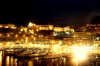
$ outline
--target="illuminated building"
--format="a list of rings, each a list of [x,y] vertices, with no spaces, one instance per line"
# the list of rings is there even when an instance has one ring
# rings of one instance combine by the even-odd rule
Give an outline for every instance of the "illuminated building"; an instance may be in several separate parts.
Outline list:
[[[93,39],[93,42],[94,46],[100,46],[100,33],[99,33],[95,35]]]
[[[72,45],[73,43],[73,37],[74,29],[69,26],[65,26],[67,27],[54,27],[53,31],[54,29],[53,36],[57,39],[63,39],[62,42],[64,44],[68,45]]]
[[[0,28],[9,28],[16,29],[16,26],[13,24],[0,24]]]
[[[30,29],[30,27],[34,29],[34,28],[39,30],[36,31],[41,30],[52,30],[53,29],[53,25],[37,25],[31,22],[30,21],[28,26]]]
[[[86,44],[84,45],[99,44],[100,42],[96,40],[100,39],[97,37],[96,36],[97,32],[99,35],[100,31],[100,26],[99,24],[95,25],[90,24],[90,25],[88,24],[84,26],[80,27],[80,31],[75,30],[75,29],[70,26],[62,27],[59,26],[59,27],[52,25],[38,25],[31,22],[30,21],[27,27],[25,27],[21,26],[16,28],[16,29],[13,30],[13,29],[11,28],[16,26],[12,24],[0,24],[0,28],[2,29],[3,27],[3,29],[7,28],[5,29],[9,28],[12,29],[12,30],[5,30],[7,31],[3,33],[4,30],[0,32],[0,39],[2,40],[7,39],[7,41],[19,41],[21,43],[38,43],[49,44],[53,44],[57,43],[55,44],[59,43],[59,40],[62,40],[62,44],[72,45],[73,44],[77,44],[82,45]],[[28,41],[26,41],[26,36],[28,39]]]
[[[39,26],[39,30],[52,30],[53,29],[53,25],[37,25]]]
[[[100,24],[86,24],[87,29],[90,30],[100,30]]]
[[[86,45],[90,45],[94,43],[92,43],[93,41],[93,37],[91,32],[81,31],[77,32],[74,32],[73,40],[73,44]]]
[[[36,25],[35,24],[31,22],[29,22],[28,27],[32,27]]]
[[[74,29],[70,28],[70,26],[65,26],[67,27],[54,27],[54,29],[52,30],[60,32],[61,31],[70,31],[74,32]]]
[[[86,24],[86,27],[96,26],[100,26],[100,24]]]
[[[60,36],[67,37],[73,34],[74,33],[74,29],[69,27],[70,26],[65,26],[67,27],[54,27],[53,31],[54,30],[53,34],[55,35],[53,36]]]
[[[88,44],[93,45],[98,43],[100,41],[95,41],[94,38],[97,39],[99,38],[95,36],[97,35],[95,34],[99,34],[100,32],[100,24],[86,24],[86,25],[79,27],[78,25],[79,28],[75,30],[74,37],[74,42],[73,40],[74,44],[86,44],[87,45]]]
[[[21,27],[20,30],[21,32],[25,32],[26,34],[27,30],[27,27]]]

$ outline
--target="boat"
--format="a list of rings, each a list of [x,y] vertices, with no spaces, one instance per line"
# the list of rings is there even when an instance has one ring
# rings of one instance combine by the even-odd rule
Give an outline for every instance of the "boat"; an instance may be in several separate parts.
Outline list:
[[[49,54],[45,56],[44,55],[44,59],[50,59],[61,58],[63,56],[59,55],[55,55]]]
[[[38,53],[32,54],[26,54],[20,53],[22,54],[17,54],[18,57],[41,57],[46,55],[46,53],[36,54]]]

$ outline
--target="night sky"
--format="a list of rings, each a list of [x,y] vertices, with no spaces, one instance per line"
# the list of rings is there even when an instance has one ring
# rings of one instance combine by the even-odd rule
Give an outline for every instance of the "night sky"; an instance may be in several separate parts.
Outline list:
[[[53,24],[57,25],[55,24],[73,25],[80,25],[93,22],[94,21],[92,21],[95,16],[100,16],[100,0],[4,0],[0,2],[0,23],[13,23],[19,25],[27,25],[28,23],[28,21],[32,21],[36,23],[37,24],[49,24],[49,23]]]

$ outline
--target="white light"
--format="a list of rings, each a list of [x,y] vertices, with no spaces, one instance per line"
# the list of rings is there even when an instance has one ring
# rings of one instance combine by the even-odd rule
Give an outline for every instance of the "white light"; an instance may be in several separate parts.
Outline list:
[[[85,60],[87,56],[87,52],[86,48],[80,47],[75,47],[72,49],[74,56],[74,58],[78,60],[79,61]]]

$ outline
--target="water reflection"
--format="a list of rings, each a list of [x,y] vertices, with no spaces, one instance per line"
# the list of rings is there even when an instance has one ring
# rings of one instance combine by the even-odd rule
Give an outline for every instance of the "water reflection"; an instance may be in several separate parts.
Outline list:
[[[73,66],[76,64],[72,62],[71,58],[66,57],[52,58],[54,59],[48,58],[50,59],[45,59],[42,57],[29,58],[25,57],[27,58],[19,58],[14,56],[10,56],[6,55],[4,51],[0,51],[0,66]],[[89,63],[86,65],[84,66],[93,66],[91,64],[93,63]],[[85,63],[86,63],[86,62],[85,61]]]
[[[14,64],[15,62],[15,66],[17,66],[17,60],[16,58]]]
[[[0,52],[0,66],[2,66],[2,52]]]
[[[33,63],[33,61],[31,60],[28,61],[28,66],[34,66]]]
[[[10,60],[9,57],[11,56],[6,56],[6,66],[10,66]]]

